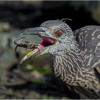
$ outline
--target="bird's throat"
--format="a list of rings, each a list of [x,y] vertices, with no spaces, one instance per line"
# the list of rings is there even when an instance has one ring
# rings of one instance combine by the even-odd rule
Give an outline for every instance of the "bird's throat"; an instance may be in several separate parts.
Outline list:
[[[83,59],[82,61],[82,57],[79,52],[77,48],[73,48],[75,49],[70,49],[70,51],[62,53],[62,54],[58,56],[59,55],[53,55],[51,61],[51,68],[52,72],[57,79],[66,84],[71,84],[72,86],[72,83],[71,82],[75,80],[76,75],[78,74],[79,70],[81,70],[82,65],[83,67],[82,63]],[[74,84],[75,86],[75,83]]]

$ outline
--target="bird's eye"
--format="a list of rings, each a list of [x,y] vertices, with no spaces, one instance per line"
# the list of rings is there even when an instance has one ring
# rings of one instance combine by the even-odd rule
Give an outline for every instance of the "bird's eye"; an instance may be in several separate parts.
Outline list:
[[[64,31],[63,30],[59,30],[55,32],[55,33],[57,37],[61,37],[63,35]]]

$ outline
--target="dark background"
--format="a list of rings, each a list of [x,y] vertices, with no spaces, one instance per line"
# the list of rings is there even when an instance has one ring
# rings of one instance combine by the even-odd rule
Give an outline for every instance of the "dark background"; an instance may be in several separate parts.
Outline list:
[[[40,74],[40,72],[36,71],[36,74],[32,69],[31,71],[27,70],[26,66],[38,66],[38,68],[47,69],[45,70],[50,70],[50,63],[49,65],[50,58],[50,54],[49,56],[45,56],[39,57],[32,61],[32,60],[21,66],[19,64],[20,61],[25,54],[20,50],[16,52],[14,50],[15,46],[14,44],[14,40],[18,38],[21,31],[22,30],[26,28],[34,27],[38,26],[43,22],[47,20],[55,20],[59,19],[60,20],[64,18],[69,18],[73,20],[74,21],[67,20],[66,23],[73,29],[71,30],[75,30],[84,26],[89,25],[100,25],[100,1],[0,1],[0,78],[1,76],[0,85],[1,85],[0,90],[0,98],[5,99],[9,98],[13,98],[38,99],[54,99],[52,98],[61,99],[65,99],[69,98],[74,99],[76,98],[79,99],[79,96],[75,93],[71,91],[65,86],[56,80],[55,79],[52,75],[53,74],[47,75],[45,76]],[[40,82],[35,83],[33,82],[37,77],[39,75],[38,79],[41,80],[45,81],[45,85]],[[39,38],[36,40],[39,41]],[[34,74],[29,74],[32,73]]]
[[[33,3],[37,1],[29,2],[28,1],[26,2],[6,2],[0,6],[0,21],[3,22],[9,22],[12,27],[18,28],[22,29],[30,27],[35,27],[40,25],[43,21],[50,20],[54,20],[59,19],[59,20],[63,18],[69,18],[73,20],[72,22],[67,21],[67,22],[71,27],[74,30],[78,28],[82,27],[86,25],[99,25],[99,23],[92,18],[92,15],[95,10],[99,7],[99,1],[38,1],[35,3]]]

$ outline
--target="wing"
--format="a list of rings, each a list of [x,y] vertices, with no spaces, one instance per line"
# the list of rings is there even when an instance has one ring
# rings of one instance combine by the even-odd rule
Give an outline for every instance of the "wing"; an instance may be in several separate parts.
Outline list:
[[[89,78],[86,83],[86,79],[85,81],[86,85],[87,84],[89,83],[89,87],[87,90],[82,84],[81,87],[77,88],[79,87],[76,88],[75,86],[75,90],[78,91],[79,91],[80,95],[82,94],[86,96],[84,97],[99,98],[97,97],[96,96],[99,96],[100,98],[100,26],[86,26],[84,27],[83,27],[74,31],[73,33],[77,42],[78,42],[79,46],[79,47],[81,51],[80,53],[84,56],[84,60],[83,62],[84,66],[83,70],[84,70],[88,73],[85,75],[89,75],[85,77],[89,77]],[[98,95],[94,95],[95,97],[92,97],[94,96],[92,95],[96,93]]]
[[[93,69],[95,68],[98,70],[100,68],[96,68],[99,67],[100,65],[100,26],[86,26],[84,27],[79,29],[73,32],[75,36],[77,42],[78,42],[80,50],[81,50],[81,52],[84,56],[84,63],[85,67],[89,69]]]
[[[93,91],[91,91],[82,87],[74,87],[75,92],[79,94],[80,94],[81,99],[96,99],[100,97]]]

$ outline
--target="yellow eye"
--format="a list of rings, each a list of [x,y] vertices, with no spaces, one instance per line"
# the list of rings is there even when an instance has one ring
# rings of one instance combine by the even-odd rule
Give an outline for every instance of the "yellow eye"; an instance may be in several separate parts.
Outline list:
[[[61,37],[63,35],[64,31],[63,30],[59,30],[55,32],[55,33],[57,37]]]

